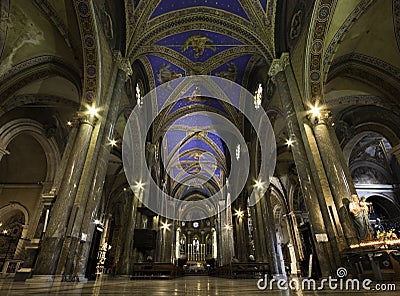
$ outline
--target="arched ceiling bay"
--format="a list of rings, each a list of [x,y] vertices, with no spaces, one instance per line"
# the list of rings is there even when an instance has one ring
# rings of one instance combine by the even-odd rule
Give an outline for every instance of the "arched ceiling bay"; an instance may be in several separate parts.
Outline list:
[[[397,12],[400,6],[400,1],[396,0],[370,1],[338,1],[328,33],[325,46],[324,69],[327,81],[325,97],[335,105],[338,98],[352,96],[356,98],[371,96],[386,98],[386,108],[390,109],[399,102],[398,97],[400,78],[400,43],[399,32],[400,18]]]
[[[72,119],[72,114],[79,106],[82,93],[81,68],[82,58],[82,48],[75,9],[71,1],[59,1],[37,0],[28,1],[20,0],[8,0],[0,2],[0,104],[5,112],[23,105],[36,109],[55,106],[60,103],[58,113],[63,124]]]

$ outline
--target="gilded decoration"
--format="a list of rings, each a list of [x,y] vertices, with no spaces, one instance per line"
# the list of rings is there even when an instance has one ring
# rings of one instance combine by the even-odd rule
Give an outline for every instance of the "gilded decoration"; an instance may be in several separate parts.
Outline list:
[[[167,69],[166,65],[170,64],[184,70],[186,75],[207,74],[212,74],[238,82],[239,78],[243,80],[248,76],[254,63],[248,64],[244,68],[240,65],[240,72],[235,59],[248,55],[257,54],[268,61],[272,61],[274,40],[272,32],[274,25],[274,15],[276,8],[276,1],[267,1],[265,11],[260,3],[246,0],[240,0],[239,4],[243,10],[240,14],[230,11],[204,6],[198,6],[194,9],[176,9],[171,11],[167,10],[163,13],[158,12],[159,7],[166,4],[160,1],[140,1],[133,11],[134,17],[132,21],[133,27],[127,38],[127,55],[132,61],[138,59],[142,61],[146,60],[150,64],[146,67],[146,71],[150,76],[153,69],[157,69],[155,75],[155,85],[177,77],[177,73],[170,73],[174,68]],[[230,36],[235,42],[223,42],[212,34]],[[165,65],[154,62],[149,54],[165,60]],[[235,65],[226,63],[226,61],[234,62]],[[140,30],[144,34],[134,34]],[[184,31],[194,33],[184,35]],[[178,41],[174,38],[183,38]],[[198,24],[202,24],[200,29]],[[217,73],[213,73],[217,69]]]
[[[192,48],[195,53],[194,55],[196,59],[203,55],[205,49],[210,49],[214,52],[216,50],[216,46],[213,44],[213,40],[205,36],[200,34],[196,34],[189,37],[182,46],[182,52],[184,52],[190,48]]]
[[[85,100],[88,104],[92,104],[96,98],[98,94],[98,78],[97,69],[98,61],[96,41],[95,25],[95,21],[90,8],[91,2],[87,0],[82,0],[78,1],[74,1],[75,8],[78,18],[78,22],[81,36],[87,36],[82,42],[84,58],[84,65],[85,65],[83,89],[84,91],[83,95]],[[95,67],[91,70],[87,69],[92,66]]]
[[[268,60],[272,60],[272,55],[268,46],[260,36],[255,33],[252,24],[246,21],[242,25],[240,18],[232,18],[236,21],[230,21],[233,15],[221,12],[222,16],[209,13],[205,13],[201,14],[200,11],[203,9],[209,12],[210,8],[199,8],[197,14],[189,14],[185,10],[183,15],[179,18],[179,11],[175,12],[173,18],[169,17],[163,22],[159,20],[164,16],[156,17],[157,22],[152,25],[154,26],[148,25],[147,34],[143,34],[136,40],[130,44],[129,54],[131,58],[135,58],[139,49],[143,46],[154,43],[164,36],[169,36],[181,32],[193,30],[197,28],[199,23],[204,24],[201,29],[216,32],[230,36],[246,44],[252,44],[260,51],[261,51]]]
[[[215,73],[215,77],[216,76],[230,80],[234,82],[237,80],[238,75],[237,70],[237,66],[234,64],[236,63],[230,62],[232,63],[228,63],[228,69],[226,70]]]
[[[178,78],[182,77],[182,74],[174,71],[170,70],[170,64],[163,64],[157,73],[157,81],[161,84],[165,83]]]
[[[307,44],[308,58],[307,65],[308,79],[305,80],[306,84],[306,92],[309,93],[306,97],[310,97],[311,103],[314,103],[315,98],[321,96],[322,90],[322,83],[321,74],[323,63],[322,50],[318,50],[318,43],[324,43],[325,38],[330,22],[330,20],[333,14],[332,12],[336,6],[337,0],[321,0],[316,3],[310,26]]]

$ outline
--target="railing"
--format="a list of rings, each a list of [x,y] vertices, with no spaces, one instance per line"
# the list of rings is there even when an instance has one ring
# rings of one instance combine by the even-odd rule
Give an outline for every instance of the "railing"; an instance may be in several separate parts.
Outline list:
[[[1,269],[1,273],[0,273],[2,277],[10,277],[14,276],[17,270],[22,266],[23,260],[9,259],[7,259],[2,262],[4,262]]]
[[[261,278],[264,274],[269,273],[269,264],[261,262],[255,262],[253,263],[231,263],[217,268],[210,273],[210,275],[226,278]]]
[[[135,263],[133,269],[133,273],[130,279],[170,279],[174,278],[178,276],[178,268],[170,263]]]
[[[206,245],[204,244],[192,245],[194,244],[188,244],[187,249],[187,255],[188,261],[205,261],[206,253]]]

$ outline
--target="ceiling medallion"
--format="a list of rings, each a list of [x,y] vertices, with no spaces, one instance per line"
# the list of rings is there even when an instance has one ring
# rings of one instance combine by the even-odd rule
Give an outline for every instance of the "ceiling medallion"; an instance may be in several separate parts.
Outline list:
[[[214,51],[216,50],[216,46],[213,44],[213,40],[205,36],[200,34],[196,34],[191,36],[186,40],[182,46],[182,52],[185,52],[191,46],[195,53],[194,58],[198,58],[203,54],[205,49],[208,48]]]

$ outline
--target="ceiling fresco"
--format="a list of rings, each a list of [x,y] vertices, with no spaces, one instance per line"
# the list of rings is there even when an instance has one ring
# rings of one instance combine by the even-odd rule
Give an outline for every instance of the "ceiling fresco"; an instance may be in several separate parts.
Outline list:
[[[212,0],[184,0],[176,1],[166,0],[162,0],[161,2],[151,16],[153,18],[162,15],[162,14],[178,10],[191,8],[195,8],[199,6],[205,6],[230,12],[239,16],[243,18],[247,19],[248,17],[240,4],[238,0],[216,0],[218,1]]]
[[[174,79],[195,74],[219,76],[244,86],[250,81],[250,74],[256,72],[256,68],[270,63],[270,59],[266,60],[260,56],[270,56],[270,49],[263,49],[265,54],[260,54],[260,47],[266,48],[264,35],[267,29],[265,16],[268,2],[264,0],[251,2],[234,0],[184,0],[176,1],[166,0],[145,2],[137,0],[134,2],[138,17],[133,20],[136,24],[136,31],[142,30],[141,38],[133,36],[128,46],[132,51],[129,55],[134,56],[141,61],[153,87],[161,86],[157,91],[169,91],[174,88]],[[161,127],[157,127],[157,135],[162,137],[163,145],[164,163],[168,163],[170,176],[176,180],[189,179],[199,173],[212,179],[217,184],[222,184],[221,178],[222,172],[227,170],[227,155],[226,146],[216,132],[212,132],[213,120],[197,113],[190,114],[193,110],[214,112],[231,119],[238,116],[234,108],[213,98],[204,97],[200,95],[189,98],[182,98],[166,109],[165,118],[159,120]],[[202,158],[208,158],[206,167],[201,167],[198,160]],[[259,22],[264,22],[265,28],[259,32],[255,32],[260,26]],[[193,186],[198,187],[202,185],[195,182]],[[159,107],[166,103],[158,101]],[[181,191],[185,196],[189,191]],[[204,194],[209,196],[207,189]],[[163,131],[160,135],[159,130]]]
[[[164,46],[176,51],[194,62],[204,62],[213,56],[229,48],[235,47],[243,44],[243,43],[229,36],[204,30],[191,30],[163,38],[160,41],[156,42],[157,45]],[[196,44],[202,45],[200,44],[202,43],[206,44],[203,46],[196,46]]]

